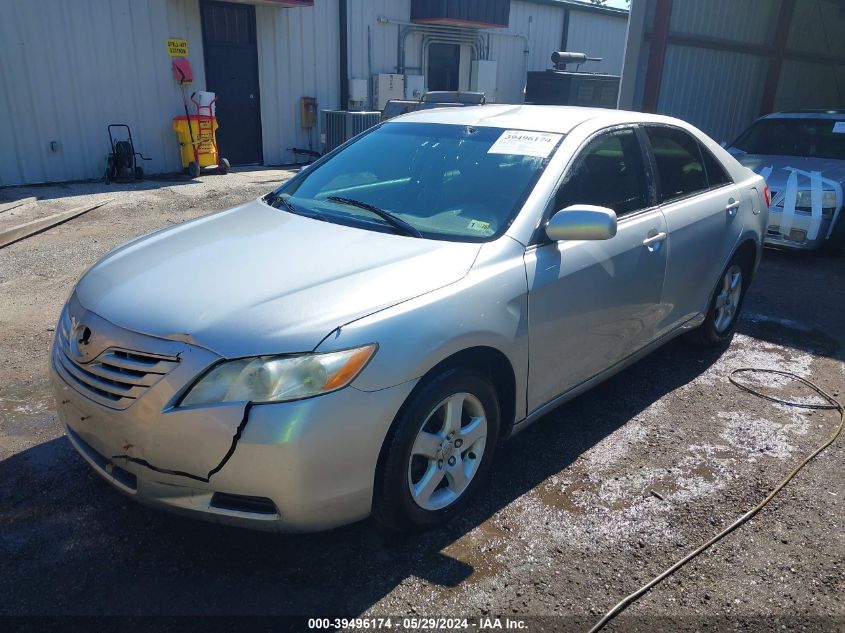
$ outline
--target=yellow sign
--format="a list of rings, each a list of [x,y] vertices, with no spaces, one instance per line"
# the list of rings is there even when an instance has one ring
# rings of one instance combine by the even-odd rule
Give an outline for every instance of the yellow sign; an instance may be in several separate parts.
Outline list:
[[[168,52],[171,57],[187,57],[188,53],[188,42],[184,39],[169,38],[167,41]]]

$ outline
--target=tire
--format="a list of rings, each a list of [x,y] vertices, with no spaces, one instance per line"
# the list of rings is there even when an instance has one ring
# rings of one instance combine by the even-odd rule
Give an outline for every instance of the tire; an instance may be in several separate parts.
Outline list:
[[[451,520],[468,506],[477,492],[486,484],[499,439],[500,423],[499,403],[492,383],[484,374],[468,369],[452,368],[428,380],[413,392],[397,415],[382,448],[376,473],[373,506],[373,517],[377,524],[389,533],[414,531],[434,528]],[[461,432],[447,424],[448,410],[454,411],[461,398]],[[436,434],[440,442],[432,441]],[[455,433],[450,442],[449,432]],[[481,419],[487,424],[484,430]]]
[[[200,167],[197,162],[193,161],[189,162],[188,170],[189,176],[193,179],[199,177],[201,172]]]
[[[230,170],[230,165],[229,161],[225,158],[221,158],[218,167],[218,173],[222,175],[226,175]]]
[[[753,264],[747,256],[737,253],[732,258],[720,276],[712,295],[704,322],[693,333],[693,340],[702,345],[714,347],[728,347],[735,333],[751,276],[751,272]],[[738,291],[731,290],[735,280],[738,284]],[[725,304],[726,299],[730,302]]]

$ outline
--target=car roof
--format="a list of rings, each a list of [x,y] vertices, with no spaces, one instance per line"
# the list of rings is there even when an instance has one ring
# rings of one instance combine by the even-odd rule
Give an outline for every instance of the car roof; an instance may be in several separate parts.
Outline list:
[[[439,108],[416,111],[391,119],[388,123],[399,122],[432,123],[502,128],[566,134],[579,125],[587,121],[598,119],[605,125],[640,122],[679,123],[667,117],[636,112],[608,109],[566,106],[488,104],[481,106]]]
[[[845,110],[822,110],[806,110],[784,111],[773,113],[762,118],[764,119],[818,119],[845,120]]]

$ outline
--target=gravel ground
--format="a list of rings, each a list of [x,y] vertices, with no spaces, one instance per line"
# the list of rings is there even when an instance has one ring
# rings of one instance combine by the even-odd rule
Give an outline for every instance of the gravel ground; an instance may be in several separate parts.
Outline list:
[[[833,414],[779,407],[739,391],[727,382],[728,371],[744,365],[796,371],[841,396],[844,383],[845,260],[768,251],[748,298],[740,330],[729,350],[720,357],[676,341],[538,422],[503,447],[492,487],[472,510],[444,530],[387,542],[366,522],[322,534],[291,536],[256,533],[178,518],[138,506],[109,487],[73,451],[55,418],[45,370],[55,318],[75,279],[104,252],[137,234],[238,204],[264,192],[291,172],[259,170],[197,179],[108,186],[96,183],[0,190],[0,202],[35,195],[43,198],[30,213],[73,208],[92,200],[115,198],[108,205],[0,251],[0,561],[0,615],[178,615],[493,616],[527,617],[528,630],[587,630],[609,607],[750,508],[835,426]],[[648,594],[609,626],[607,630],[845,630],[845,541],[841,535],[845,516],[845,439],[840,440],[813,462],[757,517]],[[770,381],[768,388],[794,397],[805,396],[793,386]]]

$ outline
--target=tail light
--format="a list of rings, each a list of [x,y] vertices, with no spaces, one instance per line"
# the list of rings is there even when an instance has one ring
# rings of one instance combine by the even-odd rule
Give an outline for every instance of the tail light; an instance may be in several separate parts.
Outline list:
[[[769,188],[767,184],[764,187],[764,196],[767,208],[771,206],[771,193]]]

